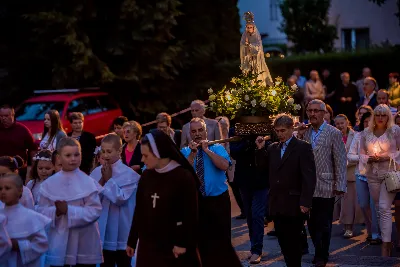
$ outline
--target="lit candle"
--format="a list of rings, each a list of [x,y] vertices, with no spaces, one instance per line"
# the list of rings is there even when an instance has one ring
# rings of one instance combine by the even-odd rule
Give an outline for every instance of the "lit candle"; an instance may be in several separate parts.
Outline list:
[[[373,148],[375,156],[376,154],[377,156],[378,150],[379,149],[376,143]]]

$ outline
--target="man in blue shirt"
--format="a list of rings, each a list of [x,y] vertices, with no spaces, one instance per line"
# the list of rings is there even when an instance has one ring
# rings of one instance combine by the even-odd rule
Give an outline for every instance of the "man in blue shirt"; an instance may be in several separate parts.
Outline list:
[[[192,140],[187,147],[182,148],[181,152],[193,166],[200,181],[200,191],[199,208],[200,214],[199,219],[200,233],[199,250],[203,266],[242,266],[231,244],[231,207],[226,176],[226,172],[230,165],[230,158],[227,152],[223,146],[218,144],[208,145],[207,136],[207,128],[204,120],[200,118],[193,118],[190,122],[190,135]]]

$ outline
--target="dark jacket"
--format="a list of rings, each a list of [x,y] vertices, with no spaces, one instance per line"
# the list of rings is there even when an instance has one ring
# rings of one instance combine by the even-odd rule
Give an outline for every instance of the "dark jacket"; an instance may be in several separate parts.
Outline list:
[[[377,94],[375,91],[375,93],[371,99],[370,100],[368,104],[373,110],[378,104],[377,99]],[[362,106],[365,98],[365,96],[364,96],[362,97],[361,97],[359,102],[358,103],[357,108],[361,106],[361,104]]]
[[[268,188],[268,177],[262,173],[259,172],[255,167],[255,155],[256,147],[255,142],[256,136],[250,137],[244,137],[241,141],[237,142],[230,142],[230,154],[233,159],[236,160],[234,179],[235,184],[242,188],[255,189],[261,189]],[[230,137],[234,136],[234,129],[231,129],[229,133]]]
[[[289,143],[282,158],[281,157],[281,149],[278,142],[272,144],[266,149],[261,149],[256,151],[256,159],[257,169],[268,177],[270,189],[269,194],[269,208],[270,216],[282,215],[285,216],[297,216],[301,215],[300,206],[309,207],[310,209],[316,183],[316,170],[312,148],[310,144],[306,142],[293,137]]]
[[[96,141],[95,137],[92,133],[83,131],[79,139],[79,142],[81,146],[82,152],[82,160],[81,164],[80,169],[87,174],[89,174],[91,169],[94,155],[94,153],[96,146]],[[73,132],[71,132],[67,134],[70,138],[72,134],[72,133]]]
[[[133,165],[138,165],[142,168],[144,165],[144,164],[141,160],[142,156],[141,151],[141,147],[140,143],[138,143],[135,149],[131,159],[129,163],[127,163],[126,158],[125,151],[127,144],[124,144],[122,147],[121,159],[124,164],[130,167],[135,166]],[[140,174],[143,172],[141,170],[137,172]]]

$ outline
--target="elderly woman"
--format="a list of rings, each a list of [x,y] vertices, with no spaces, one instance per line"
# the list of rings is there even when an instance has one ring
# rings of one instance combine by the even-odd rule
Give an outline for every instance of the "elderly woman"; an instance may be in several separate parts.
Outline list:
[[[347,170],[347,191],[341,199],[341,203],[340,216],[339,222],[343,224],[345,229],[344,238],[349,238],[353,237],[353,225],[357,223],[363,223],[361,211],[359,207],[357,199],[355,170],[356,164],[348,161]],[[343,142],[345,143],[346,151],[348,152],[353,139],[355,135],[355,131],[351,128],[350,123],[346,115],[340,114],[335,117],[334,121],[336,128],[340,130],[342,134]]]
[[[360,163],[359,165],[360,173],[367,177],[369,189],[372,197],[377,207],[382,236],[382,256],[386,257],[390,256],[392,247],[391,239],[392,229],[392,219],[391,206],[396,194],[387,191],[385,179],[385,174],[390,171],[389,162],[393,161],[398,164],[400,163],[400,128],[394,125],[392,115],[390,109],[387,105],[380,104],[375,109],[368,128],[364,130],[361,135],[360,146]]]
[[[123,163],[128,166],[132,168],[135,172],[141,173],[141,170],[144,165],[141,160],[142,156],[141,151],[141,146],[139,141],[142,135],[142,127],[138,122],[134,121],[130,121],[123,124],[123,137],[126,143],[122,148],[121,158]]]

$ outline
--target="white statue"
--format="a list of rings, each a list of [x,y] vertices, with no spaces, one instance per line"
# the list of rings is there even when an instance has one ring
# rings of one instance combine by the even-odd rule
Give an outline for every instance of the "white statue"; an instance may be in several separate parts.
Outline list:
[[[258,80],[262,81],[264,85],[273,85],[273,81],[268,68],[265,61],[262,42],[260,34],[258,31],[254,21],[254,16],[251,12],[247,12],[243,15],[246,21],[246,29],[242,36],[240,44],[241,70],[245,73],[251,72],[256,73],[262,73],[258,75]]]

